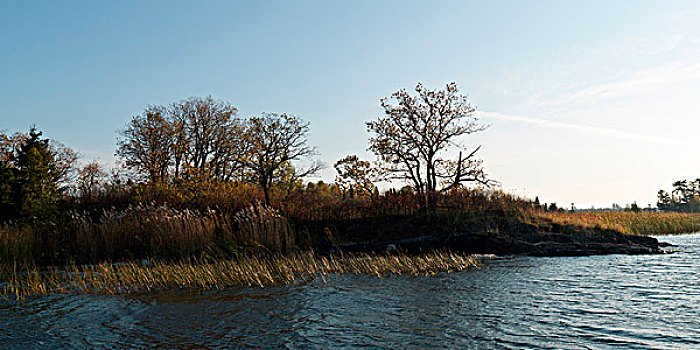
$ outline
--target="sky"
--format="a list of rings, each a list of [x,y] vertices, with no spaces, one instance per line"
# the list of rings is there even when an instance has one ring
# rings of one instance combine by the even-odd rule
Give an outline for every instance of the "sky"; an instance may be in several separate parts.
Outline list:
[[[411,89],[419,82],[436,89],[454,80],[477,108],[476,114],[490,128],[460,140],[468,149],[483,145],[479,153],[488,174],[507,192],[569,207],[574,202],[577,208],[601,207],[636,202],[641,206],[655,203],[658,189],[669,189],[672,180],[700,178],[698,131],[700,127],[700,2],[688,1],[301,1],[118,1],[1,1],[0,6],[0,131],[26,131],[32,125],[81,153],[83,159],[115,164],[116,131],[151,104],[167,104],[192,96],[210,96],[232,102],[244,117],[267,112],[290,113],[311,122],[310,143],[318,147],[320,159],[329,166],[319,175],[331,182],[335,176],[332,163],[350,153],[370,159],[365,122],[382,116],[379,100],[402,88]]]

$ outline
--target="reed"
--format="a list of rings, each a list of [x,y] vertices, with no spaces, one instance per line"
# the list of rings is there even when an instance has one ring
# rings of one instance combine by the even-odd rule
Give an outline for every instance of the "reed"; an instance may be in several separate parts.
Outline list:
[[[138,204],[121,210],[104,210],[99,213],[73,213],[60,223],[0,224],[0,263],[15,263],[49,265],[66,264],[71,262],[92,263],[103,261],[118,261],[147,258],[174,259],[185,259],[204,256],[227,256],[250,247],[276,252],[290,251],[295,243],[295,236],[287,220],[272,209],[252,205],[232,214],[213,210],[203,211],[173,208],[163,205]]]
[[[460,271],[480,263],[477,257],[442,251],[426,253],[420,255],[388,254],[371,255],[367,254],[342,254],[327,256],[320,256],[310,252],[303,252],[283,255],[255,256],[233,260],[174,262],[159,261],[146,264],[130,263],[75,266],[60,270],[53,268],[42,271],[36,269],[20,272],[5,272],[2,276],[2,291],[5,298],[22,298],[26,296],[67,293],[80,294],[121,294],[185,288],[203,291],[238,286],[252,286],[261,287],[306,281],[331,274],[366,274],[381,277],[392,275],[430,275],[440,272]]]
[[[7,263],[19,261],[32,261],[33,259],[35,243],[36,238],[39,236],[35,227],[22,225],[4,225],[0,224],[0,263]]]
[[[618,212],[608,211],[606,212],[539,212],[537,215],[556,224],[563,225],[575,225],[583,228],[594,229],[612,229],[626,234],[645,235],[659,235],[692,233],[700,231],[700,214],[669,212]]]

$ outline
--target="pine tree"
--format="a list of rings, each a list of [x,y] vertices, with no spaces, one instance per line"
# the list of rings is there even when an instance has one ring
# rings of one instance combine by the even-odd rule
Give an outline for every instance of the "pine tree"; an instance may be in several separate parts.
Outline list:
[[[49,139],[41,139],[42,133],[31,127],[29,136],[19,149],[13,160],[16,176],[11,183],[14,209],[21,218],[54,219],[57,213],[60,195],[57,182],[60,177],[56,167],[56,163],[50,150]]]
[[[17,177],[16,169],[6,160],[0,160],[0,221],[5,221],[16,217],[18,214],[17,206],[15,202],[14,187]]]

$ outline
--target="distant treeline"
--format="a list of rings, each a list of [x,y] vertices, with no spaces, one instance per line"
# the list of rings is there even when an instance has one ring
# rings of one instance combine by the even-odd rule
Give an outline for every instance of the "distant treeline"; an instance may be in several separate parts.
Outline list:
[[[700,212],[700,178],[692,181],[686,180],[681,180],[673,182],[673,190],[669,193],[664,190],[660,190],[658,193],[658,201],[657,205],[660,210],[682,212]]]

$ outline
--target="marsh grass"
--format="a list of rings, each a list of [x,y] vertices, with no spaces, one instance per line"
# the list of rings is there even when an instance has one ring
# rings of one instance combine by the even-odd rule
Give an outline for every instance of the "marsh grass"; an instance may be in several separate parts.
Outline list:
[[[700,231],[700,214],[668,212],[611,212],[540,212],[538,215],[547,220],[560,225],[574,225],[590,229],[612,229],[627,234],[648,235],[686,234]]]
[[[22,298],[27,296],[69,293],[74,294],[121,294],[185,288],[202,291],[237,286],[252,286],[261,287],[306,281],[331,274],[366,274],[381,277],[392,275],[430,275],[440,272],[460,271],[480,263],[476,257],[447,252],[433,252],[416,255],[394,254],[345,254],[321,256],[308,252],[260,257],[249,257],[233,260],[174,262],[158,261],[146,264],[131,263],[72,266],[64,269],[52,268],[44,270],[14,271],[4,273],[0,287],[5,298]]]
[[[0,263],[10,263],[21,262],[26,265],[63,265],[71,262],[92,263],[103,261],[119,261],[149,258],[171,259],[187,259],[205,256],[227,256],[250,247],[275,252],[289,251],[295,245],[295,236],[287,220],[274,210],[254,205],[231,214],[213,210],[202,211],[172,208],[164,205],[160,206],[140,204],[120,210],[104,210],[98,215],[74,212],[61,223],[0,224]]]

